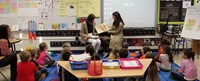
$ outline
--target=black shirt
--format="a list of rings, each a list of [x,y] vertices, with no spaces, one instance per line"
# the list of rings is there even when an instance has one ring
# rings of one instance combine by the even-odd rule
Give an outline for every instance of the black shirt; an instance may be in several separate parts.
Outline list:
[[[93,33],[93,25],[87,22],[86,21],[88,29],[88,33]]]

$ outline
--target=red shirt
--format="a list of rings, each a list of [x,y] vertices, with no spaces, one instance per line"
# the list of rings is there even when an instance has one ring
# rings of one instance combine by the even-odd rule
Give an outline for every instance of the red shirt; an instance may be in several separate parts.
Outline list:
[[[37,73],[37,68],[33,62],[20,62],[19,64],[18,62],[17,69],[17,81],[35,81],[35,76],[34,75],[36,71]]]

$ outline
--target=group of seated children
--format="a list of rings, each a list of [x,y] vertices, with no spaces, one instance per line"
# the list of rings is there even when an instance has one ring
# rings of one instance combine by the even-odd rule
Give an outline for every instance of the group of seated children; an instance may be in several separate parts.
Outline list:
[[[45,66],[49,67],[50,66],[54,66],[56,63],[54,59],[53,60],[51,56],[50,56],[46,50],[48,49],[47,43],[44,42],[40,43],[39,48],[40,49],[36,49],[28,48],[24,51],[20,52],[19,57],[20,55],[21,62],[18,63],[17,68],[17,81],[38,81],[42,79],[49,74]]]
[[[139,59],[152,58],[152,62],[151,62],[149,67],[145,73],[143,77],[143,80],[150,81],[159,81],[158,72],[158,70],[171,72],[171,76],[174,77],[179,80],[184,81],[189,80],[193,80],[197,79],[197,68],[194,62],[194,57],[195,53],[190,50],[184,50],[183,55],[183,61],[181,64],[180,69],[176,70],[172,69],[173,57],[171,52],[170,43],[165,39],[161,41],[158,50],[158,54],[156,57],[152,52],[151,54],[151,49],[150,47],[146,45],[142,46],[142,48],[138,55],[134,57]],[[46,50],[48,49],[48,48],[47,44],[43,42],[39,45],[39,49],[37,50],[33,49],[26,51],[22,51],[20,54],[21,61],[23,61],[18,64],[17,72],[18,71],[17,81],[32,81],[36,80],[37,81],[40,79],[42,73],[48,75],[48,73],[44,65],[51,66],[55,65],[55,60],[53,60]],[[131,58],[130,53],[128,49],[128,43],[124,43],[121,49],[119,49],[113,48],[108,58],[108,60],[112,60],[122,58]],[[71,47],[69,43],[64,43],[63,46],[61,53],[60,60],[63,61],[69,61],[69,59],[72,53],[71,51]],[[90,57],[91,55],[91,60],[100,60],[99,56],[95,51],[94,47],[90,44],[86,46],[86,48],[85,53],[89,53]],[[65,75],[65,79],[71,81],[78,81],[78,78],[73,75],[67,71],[66,70],[64,71]],[[61,80],[61,73],[62,69],[60,67],[59,70],[59,76]],[[29,75],[28,76],[30,77],[23,77],[25,76]],[[29,67],[31,68],[26,68]]]

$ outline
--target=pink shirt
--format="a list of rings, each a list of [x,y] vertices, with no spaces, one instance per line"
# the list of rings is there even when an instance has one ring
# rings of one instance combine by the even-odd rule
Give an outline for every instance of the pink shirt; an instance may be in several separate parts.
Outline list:
[[[197,73],[197,68],[195,64],[192,60],[193,59],[184,59],[181,64],[180,69],[178,71],[184,74],[184,78],[190,79],[194,79],[193,80],[197,78],[198,74]]]
[[[37,58],[39,59],[36,59],[36,62],[41,65],[45,65],[46,55],[47,57],[46,52],[47,51],[43,51],[39,54],[41,55]]]

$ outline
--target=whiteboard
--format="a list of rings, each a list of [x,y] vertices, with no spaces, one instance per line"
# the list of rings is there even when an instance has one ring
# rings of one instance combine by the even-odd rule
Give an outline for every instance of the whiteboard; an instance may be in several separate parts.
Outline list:
[[[104,0],[104,9],[103,7],[104,15],[103,22],[109,22],[111,25],[113,21],[112,17],[112,13],[115,11],[119,11],[125,24],[125,27],[154,27],[156,26],[157,14],[157,0]]]

